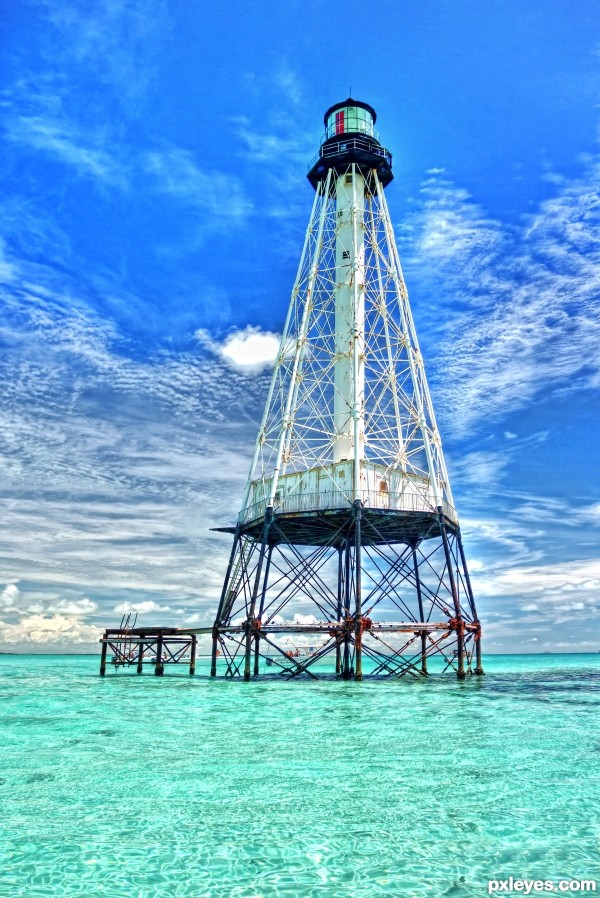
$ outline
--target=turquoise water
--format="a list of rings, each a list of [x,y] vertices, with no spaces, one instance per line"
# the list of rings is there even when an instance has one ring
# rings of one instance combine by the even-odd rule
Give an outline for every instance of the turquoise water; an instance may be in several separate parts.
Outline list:
[[[599,879],[600,819],[600,655],[487,657],[487,677],[465,681],[301,682],[211,682],[200,677],[121,674],[99,679],[97,657],[0,656],[0,896],[136,898],[260,898],[337,898],[385,896],[485,896],[489,879]]]

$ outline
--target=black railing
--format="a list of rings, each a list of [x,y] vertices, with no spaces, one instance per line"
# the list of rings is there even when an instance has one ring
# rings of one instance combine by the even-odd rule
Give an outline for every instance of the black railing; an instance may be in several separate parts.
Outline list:
[[[319,159],[325,159],[344,155],[351,152],[357,152],[368,153],[372,155],[381,157],[391,166],[392,158],[391,153],[372,139],[360,137],[355,137],[351,138],[340,138],[339,141],[321,146],[320,150],[313,158],[308,167],[309,172]]]

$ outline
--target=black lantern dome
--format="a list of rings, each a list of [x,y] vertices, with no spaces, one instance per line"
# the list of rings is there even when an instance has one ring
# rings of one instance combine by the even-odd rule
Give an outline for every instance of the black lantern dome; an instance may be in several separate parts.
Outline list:
[[[373,107],[366,103],[350,97],[344,101],[333,105],[326,112],[324,117],[325,133],[319,152],[311,164],[307,177],[315,189],[320,181],[326,177],[328,170],[332,168],[340,174],[346,171],[350,163],[355,163],[361,168],[368,170],[375,169],[384,188],[393,178],[391,153],[380,144],[374,129],[376,113]]]

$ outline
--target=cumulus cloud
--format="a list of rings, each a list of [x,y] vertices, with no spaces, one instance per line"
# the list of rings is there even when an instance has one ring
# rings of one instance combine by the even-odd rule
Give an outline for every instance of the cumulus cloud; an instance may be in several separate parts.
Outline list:
[[[205,329],[196,330],[196,337],[200,343],[217,355],[231,367],[236,370],[251,374],[258,373],[273,366],[278,353],[281,339],[280,335],[248,325],[245,329],[232,331],[222,342],[215,341]]]
[[[98,604],[87,598],[76,599],[72,598],[63,598],[50,595],[43,595],[37,590],[20,590],[15,583],[9,583],[0,594],[0,608],[15,615],[32,614],[55,614],[73,616],[86,616],[94,613],[98,608]]]
[[[73,646],[97,646],[98,641],[102,634],[102,629],[96,626],[84,623],[77,619],[58,614],[48,617],[39,614],[35,614],[23,618],[17,623],[6,623],[0,620],[0,644],[9,645],[23,645],[29,647],[38,646],[55,647],[63,649]]]
[[[294,624],[305,625],[309,625],[317,623],[317,619],[314,615],[310,614],[295,614],[293,620]]]
[[[13,609],[18,605],[20,598],[20,591],[16,584],[12,583],[5,587],[0,595],[0,607],[7,609]]]

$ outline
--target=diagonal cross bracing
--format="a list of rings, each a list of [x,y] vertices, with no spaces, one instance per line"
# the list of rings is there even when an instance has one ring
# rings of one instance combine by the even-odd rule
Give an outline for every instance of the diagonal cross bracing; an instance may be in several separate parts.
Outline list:
[[[369,130],[369,104],[358,104],[364,115],[360,139],[338,135],[338,120],[308,173],[315,195],[235,533],[234,545],[213,630],[212,675],[218,674],[217,645],[232,642],[224,661],[228,676],[264,674],[263,663],[292,677],[327,675],[362,678],[363,657],[372,676],[428,676],[440,669],[481,673],[480,628],[441,442],[384,191],[391,178],[391,157]],[[300,640],[292,657],[283,645],[291,639]]]

